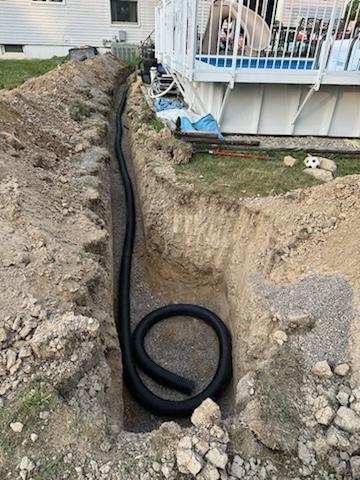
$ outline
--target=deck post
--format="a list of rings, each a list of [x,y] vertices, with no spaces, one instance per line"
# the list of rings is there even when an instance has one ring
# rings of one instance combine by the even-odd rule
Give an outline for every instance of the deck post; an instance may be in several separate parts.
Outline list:
[[[326,69],[331,48],[331,45],[333,41],[332,34],[333,28],[335,24],[336,15],[338,0],[335,0],[334,6],[332,12],[324,44],[324,52],[323,57],[320,62],[318,74],[315,83],[311,86],[309,91],[305,97],[303,101],[299,107],[291,123],[294,125],[302,112],[307,102],[308,102],[315,92],[319,91],[321,84],[322,79]]]
[[[198,0],[188,0],[193,6],[194,10],[192,14],[190,25],[190,33],[189,48],[187,57],[188,71],[188,80],[193,81],[194,76],[195,66],[197,47],[197,25],[198,15]]]
[[[242,12],[243,0],[238,1],[240,2],[236,1],[237,5],[237,9],[236,26],[233,45],[232,67],[231,71],[230,88],[233,88],[234,86],[236,74],[237,64],[238,48],[240,36],[241,27],[240,23],[241,17]]]
[[[171,28],[170,33],[171,31],[171,56],[170,58],[171,68],[175,68],[175,21],[174,23],[175,15],[175,0],[170,0],[170,4],[171,6],[170,11],[171,15],[170,17],[171,19],[169,27]]]
[[[335,0],[328,28],[324,45],[324,52],[322,60],[320,62],[318,75],[316,81],[314,85],[314,90],[317,91],[319,90],[321,85],[321,81],[326,69],[328,62],[331,46],[334,40],[332,36],[332,32],[335,24],[338,1],[339,0]],[[336,32],[333,33],[336,35]]]
[[[181,16],[182,28],[181,37],[179,34],[179,38],[181,38],[181,56],[182,72],[182,76],[186,76],[186,68],[187,46],[187,37],[188,33],[187,30],[188,12],[189,14],[188,0],[182,0],[181,11]]]

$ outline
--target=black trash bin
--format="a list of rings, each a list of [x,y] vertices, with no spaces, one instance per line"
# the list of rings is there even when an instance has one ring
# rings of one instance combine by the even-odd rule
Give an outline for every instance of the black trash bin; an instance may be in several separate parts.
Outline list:
[[[142,69],[141,73],[142,77],[144,83],[149,84],[151,83],[150,76],[150,71],[152,67],[157,67],[157,61],[155,57],[155,50],[154,45],[143,45],[141,49],[142,57]]]

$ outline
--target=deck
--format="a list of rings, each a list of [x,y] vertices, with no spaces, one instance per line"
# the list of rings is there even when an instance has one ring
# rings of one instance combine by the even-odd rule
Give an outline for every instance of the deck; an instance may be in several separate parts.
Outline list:
[[[234,0],[164,0],[156,9],[156,52],[158,60],[171,71],[190,81],[232,83],[278,83],[314,85],[360,85],[360,62],[359,7],[356,0],[350,0],[349,4],[342,0],[310,0],[306,3],[301,3],[297,0],[250,0],[246,3]]]

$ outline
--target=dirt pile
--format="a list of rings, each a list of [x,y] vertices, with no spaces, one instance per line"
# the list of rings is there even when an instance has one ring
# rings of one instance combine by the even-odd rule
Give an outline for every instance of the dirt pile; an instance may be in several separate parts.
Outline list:
[[[9,428],[9,421],[15,422],[16,411],[24,424],[21,441],[31,434],[40,438],[26,449],[29,455],[49,443],[49,448],[32,457],[33,469],[24,461],[20,471],[37,478],[63,478],[59,475],[47,476],[52,472],[63,471],[64,461],[50,460],[52,445],[59,449],[71,439],[71,434],[66,432],[66,421],[77,423],[76,417],[85,408],[102,426],[108,400],[105,390],[109,385],[109,370],[104,357],[105,346],[115,342],[112,306],[112,272],[110,202],[108,171],[109,151],[105,148],[109,113],[112,107],[112,93],[117,84],[127,78],[127,68],[113,57],[106,55],[90,61],[67,63],[43,77],[29,81],[17,90],[0,93],[0,264],[1,308],[0,331],[0,416],[2,432],[0,462],[1,478],[5,478],[20,463],[23,455],[20,440]],[[51,411],[53,405],[54,419],[45,418],[39,420],[39,410]],[[40,435],[39,428],[47,430],[52,425],[52,433]],[[121,402],[120,398],[118,417],[121,426]],[[82,417],[79,428],[88,421]],[[74,426],[73,434],[79,434]]]
[[[146,125],[146,114],[139,86],[136,82],[131,88],[128,113],[132,136],[134,165],[143,212],[147,249],[156,266],[161,281],[173,282],[174,290],[180,277],[194,291],[201,286],[208,285],[213,289],[213,295],[225,299],[218,311],[227,322],[233,335],[235,386],[238,381],[237,414],[231,421],[230,447],[248,458],[272,458],[272,452],[283,452],[280,478],[296,478],[300,475],[313,478],[356,478],[360,447],[357,428],[351,431],[341,417],[360,419],[356,410],[356,393],[359,386],[359,277],[360,251],[356,245],[360,230],[359,206],[360,202],[360,177],[356,176],[340,178],[329,184],[292,192],[276,197],[245,199],[238,202],[218,197],[197,194],[191,183],[185,187],[177,182],[174,166],[177,162],[166,150],[158,147],[163,131],[158,134]],[[315,375],[313,368],[319,362],[329,362],[330,376]],[[248,468],[240,478],[252,478],[258,476]],[[339,398],[343,399],[345,391],[348,397],[344,412]],[[334,374],[340,367],[348,370],[344,376]],[[333,434],[341,436],[342,442],[334,440]]]

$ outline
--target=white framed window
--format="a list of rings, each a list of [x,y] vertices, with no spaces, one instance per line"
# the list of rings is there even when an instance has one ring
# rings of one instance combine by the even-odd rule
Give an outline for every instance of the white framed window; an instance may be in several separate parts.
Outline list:
[[[111,6],[111,21],[114,23],[138,23],[138,0],[110,0]]]
[[[25,47],[21,44],[4,44],[3,47],[3,52],[6,53],[23,53],[23,47]]]

